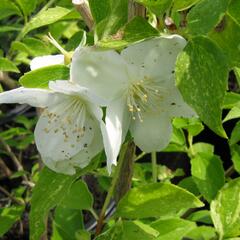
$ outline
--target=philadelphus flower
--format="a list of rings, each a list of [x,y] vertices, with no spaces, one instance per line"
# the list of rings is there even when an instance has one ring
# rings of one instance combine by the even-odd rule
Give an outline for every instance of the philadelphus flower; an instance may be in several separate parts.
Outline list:
[[[40,153],[45,164],[50,168],[57,172],[68,174],[75,174],[75,167],[85,167],[96,154],[101,151],[103,147],[100,126],[102,119],[102,110],[92,102],[101,103],[101,99],[89,93],[87,89],[78,85],[73,81],[66,81],[62,80],[49,82],[49,90],[21,87],[17,89],[6,92],[0,94],[0,103],[13,103],[28,104],[35,107],[45,108],[37,123],[34,134],[37,148]],[[43,65],[42,61],[48,61],[50,66],[56,59],[46,56],[32,61],[35,68]]]
[[[111,164],[116,164],[116,160],[122,143],[129,128],[137,147],[146,152],[159,151],[168,145],[172,131],[171,118],[175,116],[190,117],[196,114],[193,111],[183,100],[178,89],[176,87],[174,73],[176,59],[178,54],[186,46],[186,41],[180,36],[176,35],[160,37],[145,41],[128,47],[119,54],[115,51],[111,50],[104,51],[88,47],[77,49],[73,55],[71,73],[74,80],[80,85],[89,89],[97,95],[104,98],[110,102],[107,107],[105,123],[107,131],[103,130],[103,134],[105,149],[107,156],[109,171],[111,168]]]

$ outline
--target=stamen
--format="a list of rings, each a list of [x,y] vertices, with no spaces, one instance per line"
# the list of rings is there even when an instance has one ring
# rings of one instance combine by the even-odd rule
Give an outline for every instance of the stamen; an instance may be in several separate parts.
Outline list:
[[[155,81],[150,79],[145,76],[144,75],[144,79],[130,85],[128,90],[127,97],[127,104],[129,111],[132,115],[132,119],[135,120],[138,118],[140,122],[144,122],[143,121],[142,113],[147,111],[149,110],[154,111],[158,111],[159,109],[159,102],[163,97],[162,93],[166,92],[165,91],[162,87],[158,86],[158,85]]]

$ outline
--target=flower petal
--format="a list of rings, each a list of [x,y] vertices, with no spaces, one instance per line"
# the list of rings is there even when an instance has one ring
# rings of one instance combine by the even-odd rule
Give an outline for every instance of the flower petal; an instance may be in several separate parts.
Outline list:
[[[48,106],[50,102],[56,102],[58,99],[58,95],[51,92],[47,90],[42,89],[28,88],[21,87],[16,89],[9,91],[4,92],[0,94],[0,104],[4,103],[9,104],[15,103],[24,104],[28,104],[34,107],[44,107]]]
[[[84,48],[78,48],[73,55],[70,73],[71,77],[71,81],[76,83],[91,90],[96,95],[107,100],[111,100],[121,95],[122,91],[126,88],[128,82],[128,78],[126,70],[126,66],[125,62],[117,52],[113,51],[100,51],[93,47],[86,47]]]
[[[185,39],[178,35],[173,35],[169,36],[164,36],[155,38],[132,45],[127,48],[121,52],[121,55],[129,65],[131,70],[131,65],[134,69],[137,67],[139,71],[129,71],[137,74],[138,79],[140,74],[142,78],[146,77],[151,79],[165,82],[169,82],[169,77],[174,73],[176,58],[180,51],[185,47],[186,43]],[[170,83],[174,85],[174,81]]]
[[[186,103],[185,103],[181,94],[177,87],[175,87],[170,90],[168,96],[164,97],[162,101],[163,109],[165,109],[167,113],[168,111],[169,116],[174,117],[189,117],[189,118],[193,117],[197,117],[197,115],[195,111]]]
[[[126,102],[124,98],[120,98],[114,101],[108,106],[106,114],[105,123],[107,125],[101,125],[101,127],[103,138],[104,145],[107,158],[107,165],[109,173],[111,172],[111,168],[112,164],[116,165],[117,163],[117,157],[119,153],[121,145],[124,140],[129,126],[130,120],[130,116],[127,110]]]
[[[57,81],[50,81],[49,84],[49,88],[55,92],[63,93],[67,95],[75,95],[80,97],[84,99],[93,103],[97,103],[98,105],[105,106],[107,103],[104,99],[97,96],[88,90],[87,88],[79,86],[78,84],[69,81],[59,80]]]
[[[103,148],[102,137],[100,129],[97,122],[95,120],[94,125],[95,123],[94,128],[95,129],[94,136],[92,143],[88,146],[87,146],[82,150],[70,159],[66,159],[61,161],[57,161],[50,158],[43,158],[43,162],[51,169],[57,172],[66,174],[71,175],[75,174],[76,172],[76,167],[80,168],[84,168],[85,167],[89,164],[93,157],[95,157]]]
[[[81,150],[88,145],[91,144],[94,134],[94,119],[88,113],[85,105],[77,99],[70,97],[63,97],[62,101],[57,104],[52,105],[45,109],[39,120],[35,129],[35,139],[38,150],[43,158],[49,158],[58,161],[70,158],[75,155]]]
[[[63,64],[64,64],[64,55],[58,54],[60,55],[48,55],[44,56],[36,57],[30,62],[30,69],[32,70],[36,70],[36,69],[52,65]]]
[[[76,155],[72,158],[69,160],[74,163],[73,164],[74,166],[82,168],[86,167],[89,164],[93,157],[95,157],[102,149],[103,151],[103,141],[101,132],[99,124],[96,120],[95,122],[94,129],[95,129],[94,133],[94,137],[92,143],[88,146],[86,147]]]
[[[56,161],[50,158],[44,157],[46,158],[42,158],[42,160],[47,167],[56,172],[65,174],[70,175],[74,175],[76,171],[74,167],[69,161],[69,159],[60,161]]]
[[[130,128],[131,133],[134,138],[134,141],[139,148],[143,151],[146,152],[159,151],[163,149],[167,146],[170,141],[172,130],[171,122],[170,118],[167,114],[161,113],[154,113],[148,112],[142,114],[143,122],[141,122],[138,120],[132,121]]]

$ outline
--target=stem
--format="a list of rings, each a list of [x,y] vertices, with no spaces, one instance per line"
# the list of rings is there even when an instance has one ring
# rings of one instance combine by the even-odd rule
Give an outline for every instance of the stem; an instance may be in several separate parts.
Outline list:
[[[12,160],[16,167],[18,171],[24,170],[23,167],[18,159],[11,149],[9,145],[1,138],[0,137],[0,142],[3,146],[6,151]],[[27,177],[26,176],[22,176],[23,180],[28,181]]]
[[[157,161],[157,157],[156,152],[152,152],[151,154],[152,166],[152,174],[153,182],[157,182],[157,171],[158,173],[157,169],[158,171]]]
[[[125,153],[123,163],[121,167],[120,173],[119,175],[117,184],[115,190],[114,198],[117,204],[121,199],[131,188],[132,178],[133,174],[133,170],[135,154],[135,150],[136,146],[135,146],[134,142],[130,141],[128,144],[127,149]]]
[[[140,16],[144,18],[145,18],[146,14],[146,10],[144,6],[137,3],[133,0],[129,0],[128,9],[128,21],[129,21],[136,16]]]
[[[124,157],[127,147],[126,143],[125,145],[123,145],[119,158],[118,164],[115,170],[110,188],[109,189],[103,206],[100,213],[99,218],[96,229],[96,236],[99,235],[102,229],[105,215],[105,213],[110,202],[113,196],[120,172],[124,159]]]
[[[192,157],[196,154],[195,153],[193,149],[193,136],[192,135],[188,133],[188,139],[187,137],[189,146],[188,150],[190,155],[190,157]]]
[[[89,209],[90,212],[97,221],[99,219],[97,214],[93,208]]]
[[[24,202],[21,201],[16,198],[10,194],[7,190],[0,186],[0,191],[6,195],[8,197],[14,202],[20,205],[24,205]]]
[[[137,156],[134,160],[134,161],[138,161],[139,160],[147,154],[148,153],[143,152]]]
[[[45,5],[39,12],[39,13],[48,9],[56,0],[51,0],[46,4]]]
[[[3,171],[6,177],[7,177],[11,176],[12,172],[11,171],[5,163],[1,157],[0,159],[0,167]]]
[[[81,15],[85,23],[89,29],[91,31],[94,25],[94,22],[93,17],[90,10],[88,3],[88,1],[86,0],[76,0],[74,1],[73,2],[73,3],[76,9]]]
[[[232,166],[228,168],[225,172],[225,177],[230,177],[235,171],[233,164]]]

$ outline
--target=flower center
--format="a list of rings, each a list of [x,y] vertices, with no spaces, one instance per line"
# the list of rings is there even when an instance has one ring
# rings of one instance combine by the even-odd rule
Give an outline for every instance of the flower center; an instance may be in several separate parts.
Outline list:
[[[160,87],[154,80],[150,79],[145,76],[143,80],[133,83],[130,84],[127,95],[127,103],[129,111],[132,115],[132,119],[135,120],[138,118],[142,123],[143,119],[142,114],[144,112],[150,111],[154,111],[153,112],[159,111],[160,107],[160,103],[159,103],[163,98],[163,96],[164,88]]]

